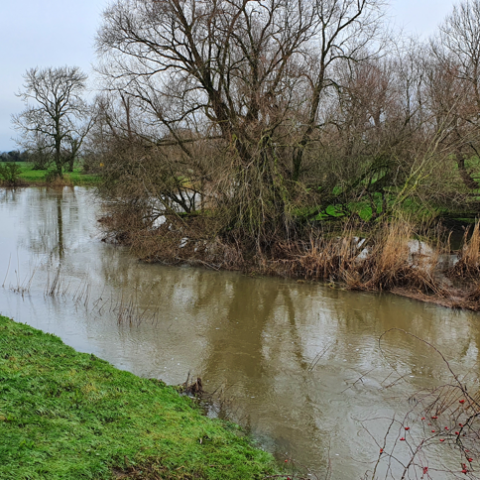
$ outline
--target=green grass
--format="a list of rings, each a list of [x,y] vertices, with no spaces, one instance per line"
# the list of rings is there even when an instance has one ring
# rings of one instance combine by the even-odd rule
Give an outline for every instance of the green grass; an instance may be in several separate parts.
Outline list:
[[[355,213],[364,221],[369,221],[373,218],[372,205],[368,200],[354,202],[350,202],[347,204],[329,205],[321,211],[315,217],[316,220],[328,220],[345,218],[350,216]],[[396,207],[396,212],[409,217],[419,222],[425,222],[436,217],[441,214],[443,210],[439,207],[429,207],[413,199],[406,199],[402,204]],[[383,200],[380,194],[376,193],[373,196],[373,201],[376,213],[381,214],[383,210]],[[293,213],[299,217],[307,216],[317,209],[311,207],[309,208],[298,208]],[[392,206],[395,199],[395,195],[389,195],[388,201],[388,205]]]
[[[139,378],[128,372],[118,370],[106,362],[92,355],[79,353],[67,346],[58,338],[0,316],[0,476],[1,480],[68,479],[115,479],[112,469],[135,465],[139,468],[161,468],[162,476],[147,478],[180,479],[250,480],[261,479],[273,470],[272,456],[254,447],[235,425],[206,418],[189,398],[180,396],[176,390],[159,381]]]
[[[65,172],[64,177],[65,183],[76,185],[94,185],[99,183],[101,179],[98,175],[82,173],[82,168],[76,167],[73,172]],[[48,171],[42,170],[33,170],[33,164],[22,162],[18,164],[23,168],[19,178],[30,184],[43,184],[46,182],[45,177]]]

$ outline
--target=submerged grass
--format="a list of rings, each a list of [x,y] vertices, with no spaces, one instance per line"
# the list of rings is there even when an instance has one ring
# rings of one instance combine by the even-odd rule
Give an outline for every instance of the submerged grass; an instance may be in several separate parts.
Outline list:
[[[272,459],[270,455],[254,447],[235,425],[204,417],[189,398],[180,396],[176,390],[157,380],[139,378],[128,372],[121,371],[93,355],[79,353],[67,346],[58,338],[0,316],[0,478],[4,480],[39,479],[102,479],[127,478],[241,480],[260,479],[273,472]]]

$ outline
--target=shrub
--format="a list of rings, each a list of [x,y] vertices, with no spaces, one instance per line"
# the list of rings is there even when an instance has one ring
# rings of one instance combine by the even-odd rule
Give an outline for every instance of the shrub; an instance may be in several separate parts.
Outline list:
[[[14,163],[5,163],[4,165],[0,164],[0,180],[8,186],[15,186],[19,184],[20,178],[21,168],[18,164]]]

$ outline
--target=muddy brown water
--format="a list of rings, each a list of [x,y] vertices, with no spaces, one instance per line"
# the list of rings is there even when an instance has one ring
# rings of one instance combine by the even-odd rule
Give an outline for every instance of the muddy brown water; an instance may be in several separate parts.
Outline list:
[[[373,438],[382,441],[388,421],[394,415],[401,416],[410,408],[409,397],[419,389],[450,381],[447,370],[436,354],[423,343],[397,332],[388,334],[380,345],[379,335],[396,326],[438,345],[457,371],[477,370],[480,344],[480,316],[471,313],[458,312],[390,295],[364,294],[333,289],[326,285],[275,278],[251,278],[237,273],[212,271],[188,267],[169,267],[140,263],[125,249],[101,243],[96,219],[102,210],[92,190],[80,187],[59,189],[33,188],[0,192],[0,313],[59,336],[77,350],[94,354],[140,376],[159,378],[172,385],[184,382],[188,373],[201,376],[208,392],[223,386],[228,401],[220,405],[220,414],[241,422],[264,448],[274,453],[279,460],[291,459],[313,478],[322,478],[329,464],[334,479],[362,478],[378,458],[378,447]],[[433,447],[425,460],[431,469],[446,465],[455,454],[449,446]],[[440,473],[433,478],[451,478]],[[397,438],[402,432],[395,426]]]

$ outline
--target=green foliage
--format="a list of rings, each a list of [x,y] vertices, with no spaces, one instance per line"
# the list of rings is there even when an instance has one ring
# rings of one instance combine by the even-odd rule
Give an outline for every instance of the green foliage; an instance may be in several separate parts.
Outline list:
[[[367,222],[375,221],[382,217],[384,205],[382,195],[378,193],[372,194],[371,201],[362,200],[345,204],[327,205],[325,209],[319,207],[303,211],[299,210],[295,212],[297,215],[308,214],[310,211],[319,212],[314,218],[319,221],[350,218],[353,215],[357,215],[362,221]],[[395,206],[395,209],[389,209],[394,206],[395,198],[395,194],[386,194],[386,204],[388,209],[387,216],[393,216],[408,217],[414,222],[421,224],[426,223],[436,218],[442,213],[448,212],[448,210],[426,204],[421,202],[414,198],[407,198],[402,203]]]
[[[81,185],[97,185],[101,180],[101,176],[94,174],[84,174],[82,167],[76,167],[73,172],[65,173],[63,177],[66,184]],[[34,165],[30,163],[24,163],[21,167],[20,179],[30,185],[39,185],[47,183],[46,175],[49,173],[44,170],[36,170]]]
[[[21,168],[18,164],[14,163],[7,163],[1,164],[0,162],[0,178],[3,182],[9,186],[15,186],[19,183]]]
[[[249,480],[260,479],[272,472],[272,460],[270,455],[253,447],[247,438],[239,436],[238,427],[205,417],[189,398],[180,396],[175,389],[160,381],[139,378],[128,372],[118,370],[106,362],[92,355],[78,353],[55,337],[0,316],[0,476],[1,480],[40,479],[56,480],[101,479],[114,478],[112,471],[113,467],[123,469],[130,465],[161,466],[163,479],[193,478],[219,480]]]

